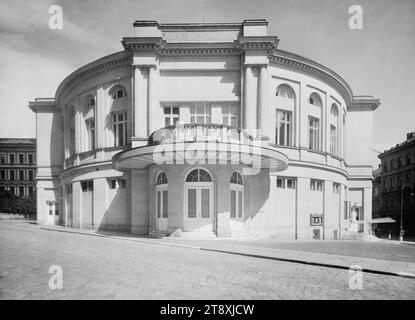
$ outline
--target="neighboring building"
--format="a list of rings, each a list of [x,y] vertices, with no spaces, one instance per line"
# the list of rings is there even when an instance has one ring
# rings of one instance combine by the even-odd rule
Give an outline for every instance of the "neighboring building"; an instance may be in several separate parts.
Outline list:
[[[403,195],[403,228],[405,231],[405,235],[415,235],[415,207],[414,203],[415,183],[415,132],[407,133],[407,140],[386,151],[378,155],[381,161],[380,168],[374,177],[373,185],[374,191],[374,202],[376,205],[373,212],[374,218],[390,217],[397,222],[393,225],[384,226],[388,229],[392,229],[392,233],[399,234],[401,211],[401,200]],[[389,232],[385,228],[384,232]]]
[[[263,20],[246,20],[242,23],[198,24],[159,24],[153,21],[135,21],[135,37],[123,38],[124,50],[85,65],[67,77],[59,86],[54,98],[37,99],[28,105],[36,113],[38,148],[38,222],[60,224],[75,228],[123,230],[136,234],[158,233],[188,236],[240,236],[249,234],[297,239],[338,239],[349,233],[368,234],[372,208],[372,115],[380,101],[369,96],[354,96],[348,84],[332,70],[306,58],[277,49],[279,38],[267,34],[267,22]]]
[[[0,190],[7,190],[17,196],[29,196],[35,194],[36,156],[36,139],[6,138],[0,138]]]

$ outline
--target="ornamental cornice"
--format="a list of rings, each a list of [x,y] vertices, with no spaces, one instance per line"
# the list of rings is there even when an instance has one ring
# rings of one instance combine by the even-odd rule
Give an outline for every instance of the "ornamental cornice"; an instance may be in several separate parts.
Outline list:
[[[43,112],[48,113],[59,112],[59,110],[56,106],[55,100],[52,98],[39,98],[34,101],[29,102],[29,107],[33,112],[37,113],[41,113]]]
[[[138,51],[157,51],[164,46],[165,42],[161,37],[148,37],[144,38],[138,37],[124,37],[122,41],[121,42],[125,49],[125,50]]]
[[[239,37],[235,42],[235,46],[245,51],[246,50],[265,50],[267,51],[276,49],[278,45],[279,40],[277,36],[251,36],[247,37]]]
[[[354,97],[352,101],[349,103],[348,108],[349,111],[373,111],[380,105],[380,101],[379,99],[375,99],[371,97],[364,97],[366,98],[358,97]]]
[[[214,43],[206,44],[184,43],[168,44],[162,48],[158,53],[163,56],[182,55],[239,55],[243,52],[231,43]]]
[[[66,89],[71,88],[80,82],[86,79],[98,74],[114,68],[126,65],[130,67],[133,61],[131,54],[125,51],[121,51],[94,61],[80,68],[72,73],[62,81],[55,94],[55,99],[57,104],[59,105],[64,96]]]
[[[270,62],[287,67],[296,69],[309,74],[325,81],[329,84],[333,86],[342,96],[345,100],[347,105],[349,105],[353,99],[353,95],[352,91],[350,87],[343,78],[341,78],[338,74],[322,65],[309,59],[287,52],[280,50],[274,50],[270,52],[269,57]]]

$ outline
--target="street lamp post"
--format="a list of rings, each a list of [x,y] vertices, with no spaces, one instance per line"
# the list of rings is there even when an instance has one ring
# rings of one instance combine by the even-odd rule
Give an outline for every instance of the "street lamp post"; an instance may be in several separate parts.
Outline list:
[[[400,236],[399,238],[400,242],[403,242],[403,232],[404,234],[403,225],[403,206],[404,196],[403,198],[404,189],[407,187],[411,189],[412,190],[411,186],[405,184],[402,186],[401,193],[401,209],[400,226]],[[413,195],[413,193],[410,194]]]

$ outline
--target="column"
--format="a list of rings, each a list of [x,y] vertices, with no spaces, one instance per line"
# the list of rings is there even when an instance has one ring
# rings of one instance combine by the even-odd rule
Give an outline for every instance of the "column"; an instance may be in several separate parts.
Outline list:
[[[256,129],[256,107],[254,101],[256,100],[254,94],[255,94],[253,84],[254,84],[253,73],[252,67],[248,65],[245,68],[245,100],[245,104],[244,123],[245,129]]]
[[[105,147],[104,136],[105,138],[105,118],[106,114],[105,109],[105,99],[104,90],[102,85],[100,85],[97,89],[96,97],[95,118],[95,130],[96,138],[95,136],[96,142],[96,149],[100,149]]]
[[[157,78],[158,73],[154,64],[153,66],[149,66],[148,87],[148,130],[147,135],[150,136],[152,132],[157,129],[157,116],[158,112],[157,99]]]
[[[76,157],[77,159],[80,152],[81,154],[82,150],[82,141],[83,137],[82,130],[82,116],[81,112],[78,107],[75,112],[75,151]]]
[[[131,195],[131,234],[149,234],[149,194],[150,190],[149,181],[149,170],[131,170],[131,190],[134,190]]]
[[[65,106],[65,108],[63,114],[63,123],[64,133],[63,137],[64,141],[64,159],[66,159],[68,157],[69,153],[69,135],[68,114],[68,109],[67,111],[68,106]]]
[[[134,82],[133,91],[133,114],[134,118],[133,125],[133,134],[135,138],[146,138],[147,134],[147,107],[143,98],[144,89],[144,79],[142,71],[142,67],[134,64],[134,79],[133,84]]]
[[[259,81],[258,108],[258,127],[261,131],[260,132],[262,140],[269,140],[268,123],[268,71],[267,66],[264,65],[260,67]]]
[[[72,210],[72,226],[75,228],[80,228],[81,224],[81,199],[82,193],[80,180],[72,183],[72,204],[73,202]]]

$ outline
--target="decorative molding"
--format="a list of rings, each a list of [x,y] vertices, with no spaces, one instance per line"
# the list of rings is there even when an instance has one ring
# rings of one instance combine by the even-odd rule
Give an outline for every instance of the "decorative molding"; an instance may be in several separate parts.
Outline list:
[[[271,50],[275,50],[278,46],[279,40],[277,36],[255,36],[243,37],[244,36],[240,37],[234,42],[236,47],[241,49],[242,50],[267,50],[267,51]]]
[[[57,104],[59,105],[63,98],[67,90],[83,80],[84,80],[95,75],[117,67],[131,65],[133,60],[131,54],[125,51],[122,51],[102,58],[85,65],[72,73],[62,81],[55,94],[55,99]]]
[[[55,99],[51,98],[38,98],[33,101],[29,102],[29,107],[33,112],[38,113],[43,113],[41,112],[48,113],[52,113],[61,111],[56,107]]]
[[[162,38],[163,37],[148,37],[144,38],[140,37],[124,37],[122,41],[121,42],[125,49],[125,50],[138,51],[157,51],[164,46],[165,42]]]
[[[287,52],[279,50],[271,51],[269,55],[270,62],[276,63],[276,64],[296,69],[305,72],[325,81],[337,89],[342,96],[348,105],[353,99],[353,94],[351,89],[344,79],[343,79],[337,74],[333,71],[313,61],[303,57]]]
[[[173,45],[162,48],[159,52],[159,54],[164,56],[185,55],[240,55],[243,51],[233,46],[214,45],[206,46],[200,46],[193,44],[188,44],[185,46],[177,46],[179,45],[173,46]]]
[[[374,111],[380,104],[380,100],[369,97],[365,98],[358,98],[354,97],[352,101],[348,104],[348,110],[351,111]]]

